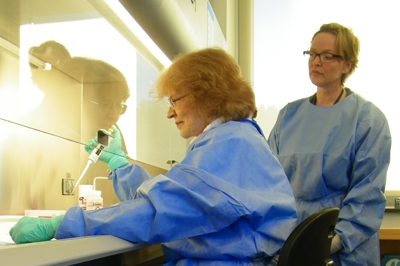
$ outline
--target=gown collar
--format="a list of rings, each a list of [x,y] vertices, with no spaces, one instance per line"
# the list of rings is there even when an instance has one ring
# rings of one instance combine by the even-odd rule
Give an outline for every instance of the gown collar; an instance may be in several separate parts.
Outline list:
[[[221,125],[223,120],[222,117],[221,117],[219,118],[218,118],[213,121],[208,125],[207,125],[203,131],[204,132],[205,132],[220,125],[220,123]],[[253,115],[251,115],[246,119],[245,120],[253,121],[252,119]],[[190,144],[194,142],[197,137],[197,136],[193,138],[190,142]]]

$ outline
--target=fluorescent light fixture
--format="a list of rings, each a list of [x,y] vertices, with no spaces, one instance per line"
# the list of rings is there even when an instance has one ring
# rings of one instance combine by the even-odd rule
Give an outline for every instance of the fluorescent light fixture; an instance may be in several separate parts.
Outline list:
[[[137,51],[149,61],[156,69],[160,70],[163,68],[168,67],[171,63],[170,59],[166,56],[147,34],[121,4],[119,1],[113,0],[89,0],[89,3],[123,36],[134,46]]]

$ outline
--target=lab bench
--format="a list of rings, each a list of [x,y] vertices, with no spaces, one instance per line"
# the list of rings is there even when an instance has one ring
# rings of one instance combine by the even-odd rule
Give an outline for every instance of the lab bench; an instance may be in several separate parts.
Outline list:
[[[5,245],[0,247],[0,265],[5,266],[33,266],[56,265],[60,266],[67,265],[78,265],[82,266],[103,265],[134,265],[147,266],[160,265],[165,261],[162,249],[160,244],[149,245],[140,243],[136,244],[108,235],[91,236],[41,242],[17,245],[13,244]]]

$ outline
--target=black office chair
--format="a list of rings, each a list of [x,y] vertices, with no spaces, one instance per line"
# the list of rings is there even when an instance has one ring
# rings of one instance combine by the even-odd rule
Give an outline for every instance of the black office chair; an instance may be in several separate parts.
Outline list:
[[[332,239],[334,235],[334,229],[339,213],[339,209],[334,207],[330,207],[321,210],[311,215],[298,225],[289,236],[283,246],[279,257],[278,266],[333,266],[334,262],[329,258]]]

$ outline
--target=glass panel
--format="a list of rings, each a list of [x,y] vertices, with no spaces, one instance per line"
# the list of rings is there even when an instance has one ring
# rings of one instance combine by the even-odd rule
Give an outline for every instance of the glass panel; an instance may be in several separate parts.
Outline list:
[[[168,160],[181,161],[188,142],[180,138],[173,122],[166,119],[167,104],[163,101],[156,101],[149,96],[149,92],[159,71],[118,31],[100,14],[90,1],[78,0],[24,0],[16,1],[0,0],[0,124],[2,128],[0,135],[0,214],[23,214],[25,209],[66,209],[77,202],[78,195],[61,195],[61,179],[69,177],[77,181],[86,165],[89,154],[84,149],[84,145],[96,135],[98,129],[108,129],[114,124],[119,128],[123,137],[123,149],[130,158],[147,167],[155,166],[155,173],[164,172],[170,168]],[[80,184],[92,184],[94,177],[108,175],[107,166],[101,161],[88,168]],[[112,185],[102,189],[105,206],[118,201],[112,190]]]

